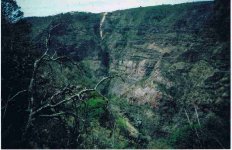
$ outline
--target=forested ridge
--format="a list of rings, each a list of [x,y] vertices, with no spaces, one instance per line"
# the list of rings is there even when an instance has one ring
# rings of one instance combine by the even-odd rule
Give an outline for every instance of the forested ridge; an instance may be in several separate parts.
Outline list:
[[[73,12],[44,17],[23,17],[23,12],[14,0],[1,0],[1,28],[2,34],[1,57],[1,108],[1,140],[2,148],[95,148],[104,148],[163,149],[182,148],[189,149],[194,148],[205,149],[230,148],[230,2],[225,0],[219,1],[200,2],[143,7],[98,14],[81,12]]]

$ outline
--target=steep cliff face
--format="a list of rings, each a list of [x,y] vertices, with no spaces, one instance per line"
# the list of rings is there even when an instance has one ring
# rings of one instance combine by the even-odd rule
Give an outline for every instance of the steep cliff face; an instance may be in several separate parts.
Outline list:
[[[193,50],[204,55],[204,48],[195,47],[198,45],[202,45],[203,42],[214,44],[209,40],[214,40],[214,37],[203,36],[211,29],[207,29],[212,20],[213,12],[213,5],[210,1],[205,3],[200,3],[176,5],[174,6],[166,5],[155,7],[139,8],[115,12],[107,14],[103,26],[103,42],[108,48],[110,56],[110,72],[117,72],[125,75],[127,83],[121,84],[117,83],[113,85],[111,92],[118,95],[125,95],[134,101],[141,101],[154,103],[161,98],[163,92],[159,90],[157,86],[161,84],[169,88],[172,86],[172,79],[168,79],[164,74],[168,73],[168,70],[163,70],[162,65],[171,65],[171,64],[179,61],[178,58],[182,58],[183,54]],[[196,54],[190,54],[194,57],[198,57]],[[195,58],[197,61],[203,58]]]

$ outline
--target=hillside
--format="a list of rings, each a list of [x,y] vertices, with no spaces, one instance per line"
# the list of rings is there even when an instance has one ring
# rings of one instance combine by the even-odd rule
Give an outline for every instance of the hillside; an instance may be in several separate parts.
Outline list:
[[[68,103],[59,108],[63,111],[66,107],[71,112],[77,111],[78,116],[84,120],[78,124],[78,133],[73,126],[75,119],[72,115],[62,116],[62,127],[57,119],[40,119],[32,125],[34,130],[30,133],[30,142],[29,147],[38,148],[159,148],[230,148],[230,51],[229,26],[229,13],[221,12],[229,7],[217,2],[202,2],[143,7],[106,13],[95,14],[80,12],[73,12],[46,17],[32,17],[23,19],[31,24],[30,38],[37,53],[44,53],[47,47],[46,42],[49,33],[49,55],[59,57],[66,56],[75,63],[75,65],[66,60],[60,62],[67,65],[63,67],[51,61],[50,68],[54,73],[49,73],[49,66],[42,66],[38,81],[37,94],[40,99],[45,92],[57,91],[57,87],[62,88],[69,85],[78,86],[81,90],[85,87],[93,87],[106,77],[118,76],[99,86],[100,90],[90,95],[82,95],[86,101],[85,105],[79,104],[75,111],[71,109],[72,104]],[[70,93],[62,98],[67,99]],[[222,18],[221,13],[225,13]],[[72,131],[77,134],[72,135]]]

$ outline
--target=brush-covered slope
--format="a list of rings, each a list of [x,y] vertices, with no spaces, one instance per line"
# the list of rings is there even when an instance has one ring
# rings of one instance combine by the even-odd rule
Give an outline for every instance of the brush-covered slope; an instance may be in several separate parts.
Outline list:
[[[91,85],[105,76],[117,74],[123,77],[125,82],[116,79],[109,83],[105,90],[112,99],[111,106],[112,111],[116,117],[116,123],[124,129],[125,133],[129,133],[133,138],[135,143],[146,143],[143,148],[163,148],[167,147],[184,148],[228,148],[229,144],[229,106],[230,102],[229,95],[230,82],[229,71],[229,60],[230,56],[229,41],[229,18],[228,7],[222,3],[214,2],[206,2],[190,3],[174,5],[166,5],[131,9],[106,13],[95,14],[74,12],[47,17],[38,18],[38,17],[29,18],[25,19],[32,24],[32,32],[31,36],[36,46],[42,51],[45,49],[44,42],[48,31],[51,26],[57,26],[55,30],[51,33],[50,48],[52,51],[56,51],[59,56],[64,55],[68,56],[80,64],[85,71],[85,75],[72,74],[79,83]],[[130,147],[123,134],[122,138],[120,132],[116,129],[119,148],[126,148]],[[106,148],[110,147],[114,148],[115,145],[105,145]],[[99,130],[104,130],[99,124]],[[223,129],[220,133],[215,131]],[[66,82],[74,82],[71,79]],[[103,135],[95,135],[100,138]]]

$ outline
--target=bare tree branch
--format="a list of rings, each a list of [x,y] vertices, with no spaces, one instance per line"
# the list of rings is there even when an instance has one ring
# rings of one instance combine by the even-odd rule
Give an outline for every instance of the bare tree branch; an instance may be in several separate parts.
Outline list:
[[[99,86],[101,84],[105,81],[112,78],[111,76],[109,77],[104,77],[101,81],[100,79],[100,83],[99,81],[94,88],[96,91]]]
[[[13,102],[15,98],[16,97],[21,94],[25,92],[27,92],[27,90],[22,90],[18,92],[13,96],[7,100],[7,105],[9,102]],[[6,105],[1,108],[2,109],[3,109],[8,106]]]
[[[5,109],[3,114],[2,118],[5,118],[5,116],[9,102],[13,102],[15,97],[16,97],[21,94],[25,92],[27,92],[27,90],[22,90],[18,92],[13,96],[9,99],[7,101],[5,105],[5,106],[2,107],[1,110],[4,109]]]
[[[50,101],[44,105],[32,112],[32,115],[34,115],[43,110],[47,108],[53,108],[65,103],[70,101],[76,98],[79,98],[77,99],[82,101],[81,95],[85,93],[95,91],[101,96],[107,100],[109,99],[107,98],[99,92],[98,93],[97,89],[102,83],[108,79],[111,79],[115,77],[113,76],[108,76],[110,77],[105,77],[97,83],[95,87],[92,89],[88,89],[86,88],[80,91],[76,94],[75,94],[67,99],[65,99],[55,104],[51,104]],[[56,96],[62,93],[62,91],[63,93],[66,88],[67,90],[67,86],[65,89],[64,87],[64,90],[58,92],[53,95],[50,99],[52,99]]]
[[[67,114],[64,112],[60,112],[58,113],[57,113],[49,115],[40,115],[40,117],[56,117]]]
[[[60,24],[56,25],[52,27],[51,26],[48,33],[48,37],[45,40],[46,51],[43,54],[39,59],[35,60],[34,65],[32,76],[30,80],[30,85],[29,83],[28,91],[30,95],[30,97],[28,105],[28,109],[29,113],[28,122],[25,129],[25,134],[27,130],[31,123],[33,111],[34,97],[34,84],[36,79],[36,75],[39,68],[41,64],[44,60],[44,57],[45,59],[47,55],[48,56],[49,47],[49,43],[51,36],[51,31],[56,28]]]
[[[62,56],[54,58],[54,54],[53,56],[45,59],[47,61],[58,61],[56,62],[61,63],[61,60],[66,60],[70,62],[74,65],[78,67],[80,66],[70,58],[66,56]]]
[[[197,108],[194,104],[194,107],[197,119],[199,127],[200,126],[201,128],[201,126],[198,113]]]
[[[187,117],[188,122],[191,127],[192,125],[192,124],[190,120],[189,116],[186,110],[187,109],[184,109],[186,117]]]
[[[18,92],[7,101],[9,102],[13,101],[14,98],[23,93],[29,91],[27,90],[22,90]]]

